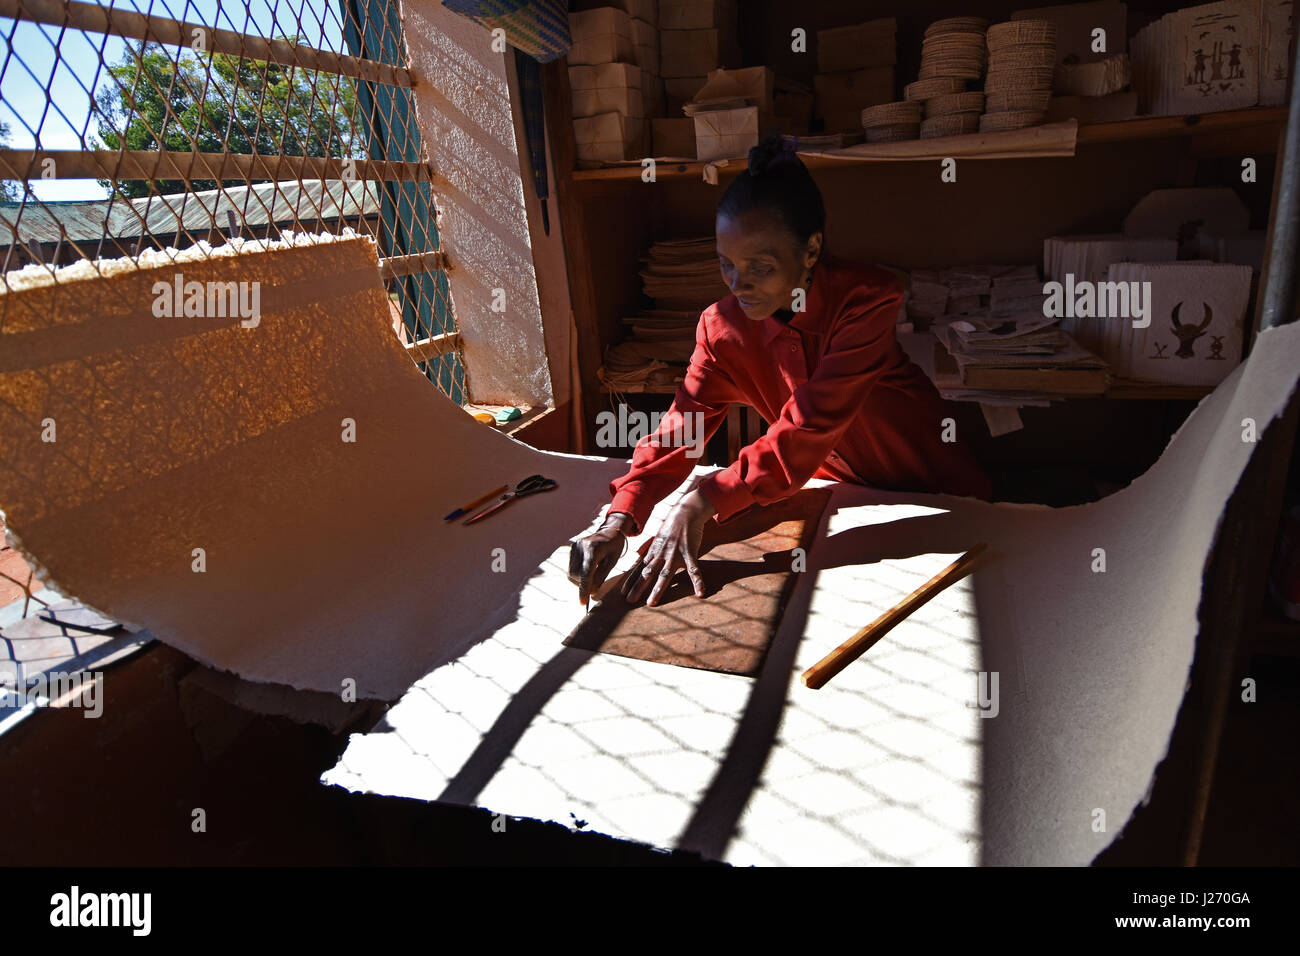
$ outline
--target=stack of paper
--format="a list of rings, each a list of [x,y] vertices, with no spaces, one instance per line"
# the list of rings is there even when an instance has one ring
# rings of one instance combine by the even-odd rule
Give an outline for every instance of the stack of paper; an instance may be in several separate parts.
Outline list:
[[[1110,320],[1099,322],[1100,350],[1118,375],[1137,380],[1192,385],[1217,385],[1241,360],[1252,270],[1250,266],[1199,261],[1163,263],[1116,263],[1109,268],[1108,279],[1113,282],[1149,283],[1148,324],[1141,326],[1130,321]]]
[[[1082,347],[1047,318],[1017,320],[960,320],[936,328],[936,335],[956,363],[962,385],[974,388],[1047,392],[1066,395],[1104,394],[1108,386],[1106,362]]]
[[[974,264],[949,267],[942,270],[915,270],[911,273],[906,315],[922,330],[932,324],[943,324],[959,318],[1002,318],[1027,315],[1042,315],[1043,288],[1035,264],[1011,265]]]
[[[1260,100],[1261,63],[1260,38],[1265,7],[1274,8],[1272,18],[1279,21],[1281,4],[1274,0],[1225,0],[1174,11],[1143,28],[1134,36],[1131,45],[1134,89],[1138,92],[1141,112],[1157,115],[1171,115],[1229,110],[1255,106]]]
[[[641,272],[644,294],[654,301],[654,305],[622,320],[630,332],[629,338],[607,350],[602,367],[603,381],[619,381],[625,389],[649,372],[662,367],[660,363],[687,364],[694,349],[696,328],[703,310],[730,292],[721,279],[714,237],[671,240],[654,243],[644,258]]]
[[[646,266],[640,271],[645,294],[655,302],[658,309],[693,310],[697,319],[702,309],[730,293],[721,278],[719,262],[713,237],[695,239],[672,240],[655,243],[644,260]]]
[[[705,160],[746,156],[749,149],[757,143],[762,133],[773,128],[796,133],[806,132],[811,116],[813,99],[811,91],[800,84],[780,78],[768,67],[761,66],[734,70],[720,69],[709,72],[706,82],[681,109],[694,120],[697,158]]]
[[[1128,261],[1157,262],[1177,259],[1178,244],[1173,238],[1147,237],[1127,237],[1118,233],[1108,234],[1084,234],[1068,236],[1050,237],[1044,240],[1044,272],[1050,281],[1062,282],[1071,274],[1076,282],[1083,281],[1095,282],[1104,280],[1109,266],[1113,263]]]

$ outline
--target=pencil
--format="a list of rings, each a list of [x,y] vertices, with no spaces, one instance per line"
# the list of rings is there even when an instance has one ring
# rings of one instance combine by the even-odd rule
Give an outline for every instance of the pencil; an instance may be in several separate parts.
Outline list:
[[[485,503],[492,498],[506,491],[510,485],[503,485],[490,492],[483,495],[477,499],[457,509],[445,516],[444,520],[449,521]]]

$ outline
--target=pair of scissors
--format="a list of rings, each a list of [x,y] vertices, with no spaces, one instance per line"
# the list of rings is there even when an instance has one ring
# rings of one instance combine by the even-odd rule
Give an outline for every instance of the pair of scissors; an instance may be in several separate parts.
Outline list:
[[[554,489],[557,485],[557,481],[545,477],[539,474],[528,476],[512,489],[499,496],[496,500],[461,523],[466,525],[473,523],[499,510],[517,498]]]

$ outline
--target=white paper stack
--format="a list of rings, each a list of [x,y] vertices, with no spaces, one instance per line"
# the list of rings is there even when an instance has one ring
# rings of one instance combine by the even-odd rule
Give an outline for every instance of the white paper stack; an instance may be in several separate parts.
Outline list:
[[[1263,106],[1275,106],[1285,104],[1290,86],[1290,71],[1294,62],[1297,31],[1294,0],[1263,0],[1262,7],[1260,44],[1261,50],[1259,103]]]
[[[770,68],[760,66],[736,70],[718,69],[709,73],[705,84],[682,109],[694,122],[694,135],[698,160],[744,157],[764,133],[773,129],[795,132],[806,130],[812,107],[811,91],[797,83],[779,78]]]
[[[1119,53],[1096,62],[1058,65],[1055,70],[1053,88],[1055,92],[1064,95],[1090,97],[1102,97],[1120,92],[1128,86],[1131,80],[1131,64],[1127,54]]]
[[[1262,269],[1263,259],[1266,246],[1267,234],[1263,229],[1223,234],[1217,234],[1207,231],[1201,232],[1198,237],[1201,258],[1216,262],[1248,265],[1257,273]]]
[[[1081,395],[1105,393],[1108,383],[1106,362],[1082,346],[1050,320],[1040,316],[1020,319],[963,319],[935,327],[935,335],[956,364],[961,384],[966,387]]]
[[[1259,42],[1267,4],[1277,4],[1272,0],[1224,0],[1174,11],[1141,29],[1131,41],[1134,87],[1139,95],[1140,111],[1155,115],[1176,115],[1238,109],[1256,105],[1260,100],[1262,56]]]
[[[1250,293],[1251,267],[1191,260],[1177,263],[1116,263],[1108,270],[1108,281],[1151,283],[1150,325],[1135,329],[1131,321],[1115,319],[1103,321],[1100,351],[1118,375],[1142,381],[1215,386],[1241,361],[1247,305]]]
[[[1009,265],[975,264],[950,267],[942,270],[914,270],[910,273],[905,315],[920,329],[963,319],[1004,319],[1042,316],[1043,287],[1035,264]]]
[[[1076,281],[1098,282],[1105,279],[1108,268],[1112,263],[1128,261],[1157,262],[1173,261],[1177,258],[1178,244],[1173,238],[1147,237],[1128,237],[1118,233],[1050,237],[1044,240],[1044,273],[1049,281],[1064,282],[1067,275],[1073,275]]]

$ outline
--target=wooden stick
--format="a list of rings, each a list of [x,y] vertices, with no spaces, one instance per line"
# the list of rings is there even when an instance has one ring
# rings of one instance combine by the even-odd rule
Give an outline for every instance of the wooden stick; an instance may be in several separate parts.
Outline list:
[[[969,573],[977,557],[983,553],[988,544],[981,542],[960,557],[870,624],[862,629],[816,664],[806,670],[802,675],[803,684],[812,689],[819,689],[849,664],[860,656],[897,624],[949,586]]]

